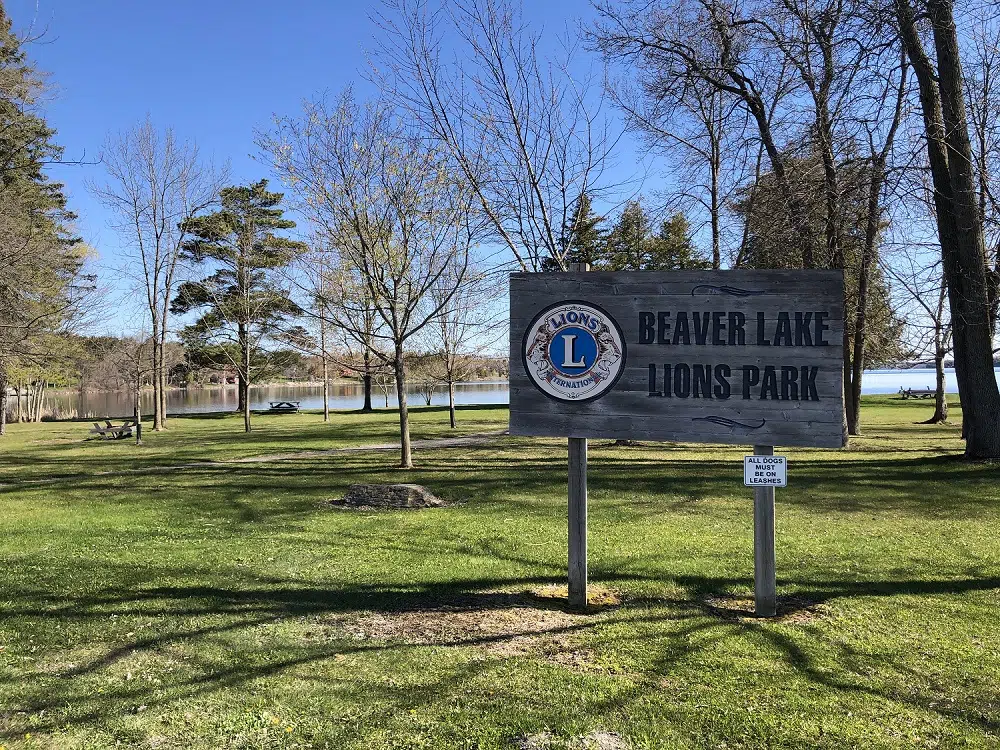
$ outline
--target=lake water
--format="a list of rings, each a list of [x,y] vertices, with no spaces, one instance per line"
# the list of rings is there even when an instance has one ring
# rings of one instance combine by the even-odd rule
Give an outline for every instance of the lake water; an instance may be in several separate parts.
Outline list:
[[[51,391],[46,393],[43,414],[59,417],[123,417],[132,414],[132,393],[116,391]],[[167,395],[167,414],[201,413],[237,410],[238,402],[237,386],[217,387],[171,389]],[[250,387],[251,410],[265,410],[271,401],[299,401],[302,409],[323,409],[323,385],[270,385]],[[485,381],[456,384],[456,403],[461,405],[480,404],[506,404],[508,400],[508,381]],[[330,385],[330,409],[360,409],[363,404],[363,385],[354,383],[335,383]],[[412,405],[426,405],[422,387],[413,384],[408,390],[408,403]],[[432,405],[448,405],[447,391],[444,386],[436,386],[432,398]],[[386,399],[382,390],[375,385],[372,395],[373,407],[386,407]],[[153,393],[148,390],[143,392],[143,409],[146,416],[153,411]],[[389,406],[396,407],[395,386],[390,385]]]
[[[131,413],[131,395],[124,392],[90,392],[63,391],[47,393],[44,413],[60,417],[122,417]],[[168,394],[168,413],[176,414],[233,411],[238,403],[236,386],[170,390]],[[906,370],[867,370],[863,380],[863,394],[897,393],[900,388],[915,389],[934,388],[934,369],[910,369]],[[322,385],[271,385],[251,388],[251,408],[257,410],[266,409],[270,401],[289,400],[300,401],[302,409],[322,409]],[[459,405],[508,403],[508,385],[505,380],[457,384],[456,400]],[[360,384],[338,383],[331,385],[330,408],[335,409],[359,409],[363,403],[363,390]],[[409,388],[409,404],[424,406],[426,402],[420,386],[414,385]],[[447,393],[443,387],[437,387],[432,398],[433,405],[447,405]],[[949,367],[946,371],[947,391],[957,392],[954,370]],[[383,392],[377,386],[373,392],[373,405],[384,408],[386,401]],[[152,392],[143,392],[144,412],[148,414],[152,409]],[[396,403],[394,391],[389,395],[388,405],[394,407]],[[1000,381],[1000,367],[997,372]]]

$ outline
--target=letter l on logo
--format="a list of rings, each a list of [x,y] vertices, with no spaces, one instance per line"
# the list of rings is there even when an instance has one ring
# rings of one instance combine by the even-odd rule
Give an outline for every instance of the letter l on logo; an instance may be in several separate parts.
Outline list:
[[[566,335],[563,337],[564,345],[564,361],[563,366],[570,368],[582,368],[586,365],[583,360],[575,361],[575,340],[578,336],[574,335]]]

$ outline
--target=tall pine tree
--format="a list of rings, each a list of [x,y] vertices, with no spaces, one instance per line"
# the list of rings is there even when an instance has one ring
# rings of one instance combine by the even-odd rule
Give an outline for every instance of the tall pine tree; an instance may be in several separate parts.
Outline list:
[[[652,233],[650,219],[640,200],[630,200],[625,205],[617,221],[608,235],[605,268],[618,271],[631,270],[649,270]]]
[[[232,366],[237,372],[245,432],[251,432],[248,386],[271,371],[274,361],[271,346],[282,338],[287,320],[299,311],[287,292],[277,284],[273,272],[290,264],[295,257],[306,249],[306,244],[276,235],[274,231],[295,228],[295,222],[284,218],[280,204],[284,194],[267,191],[267,179],[250,185],[225,188],[221,192],[221,210],[185,221],[183,229],[193,237],[183,245],[183,257],[198,264],[211,264],[215,271],[202,280],[185,282],[180,286],[172,307],[176,314],[198,309],[202,315],[182,332],[185,342],[205,359]]]
[[[593,213],[590,196],[583,191],[574,203],[572,217],[563,228],[563,240],[567,248],[566,263],[586,263],[596,267],[600,265],[605,243],[605,233],[601,227],[605,217]]]
[[[37,108],[43,87],[41,77],[29,61],[22,43],[12,29],[11,21],[0,3],[0,434],[3,430],[8,373],[15,367],[36,368],[51,359],[55,348],[51,335],[69,322],[83,290],[80,281],[84,249],[79,239],[71,234],[70,224],[76,217],[68,211],[62,185],[49,180],[44,170],[45,165],[61,158],[62,150],[53,140],[55,134]]]
[[[650,270],[687,270],[712,268],[712,261],[695,247],[689,223],[683,213],[677,212],[661,223],[660,230],[650,241],[648,260]]]

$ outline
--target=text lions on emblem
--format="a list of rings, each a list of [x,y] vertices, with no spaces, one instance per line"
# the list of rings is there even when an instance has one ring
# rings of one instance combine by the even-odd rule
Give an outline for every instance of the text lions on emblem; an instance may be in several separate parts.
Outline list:
[[[611,389],[623,372],[626,352],[623,335],[616,322],[603,310],[595,305],[580,301],[565,301],[544,309],[533,319],[526,332],[522,350],[524,367],[532,383],[547,396],[562,401],[584,402],[598,398]]]

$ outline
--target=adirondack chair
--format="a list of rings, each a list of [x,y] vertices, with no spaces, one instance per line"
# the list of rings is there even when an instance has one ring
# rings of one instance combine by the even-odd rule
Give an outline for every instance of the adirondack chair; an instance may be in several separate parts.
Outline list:
[[[94,434],[103,439],[123,439],[132,436],[135,422],[127,419],[122,425],[118,426],[114,425],[110,420],[105,420],[105,425],[103,426],[98,422],[94,422],[94,428],[88,431],[90,434]]]

